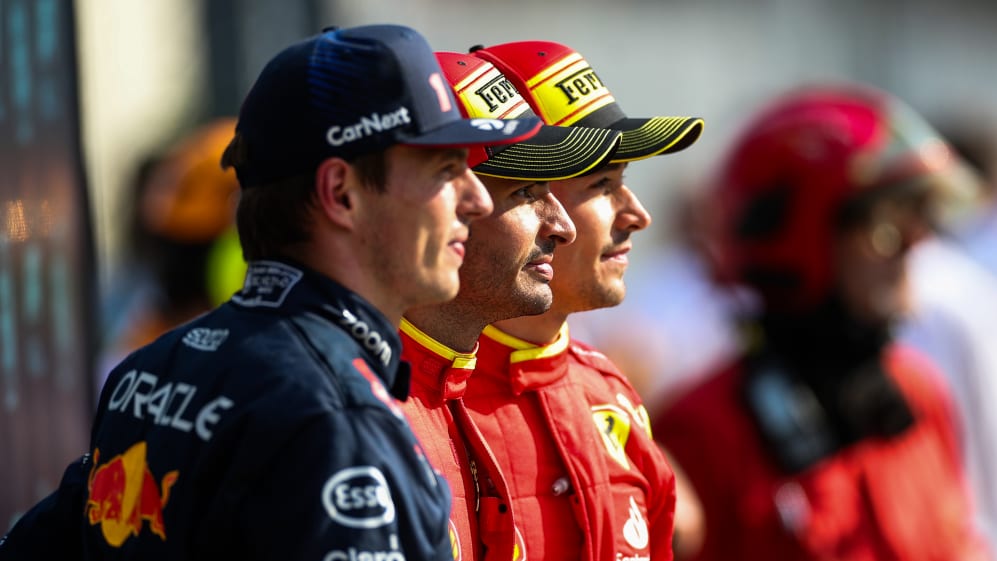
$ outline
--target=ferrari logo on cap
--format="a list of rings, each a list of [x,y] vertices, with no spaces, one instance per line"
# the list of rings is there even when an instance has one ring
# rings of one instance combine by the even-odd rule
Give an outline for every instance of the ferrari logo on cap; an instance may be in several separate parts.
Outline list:
[[[529,110],[527,103],[511,82],[492,65],[481,61],[479,67],[474,69],[467,75],[454,84],[454,90],[466,109],[469,117],[474,118],[489,118],[504,119],[515,118]]]
[[[585,96],[596,93],[600,89],[606,89],[594,71],[591,67],[586,67],[571,74],[554,83],[555,86],[563,92],[567,99],[567,104],[572,104],[580,100]]]
[[[592,406],[593,420],[605,446],[611,457],[626,469],[630,468],[625,449],[630,433],[631,424],[629,415],[617,406],[607,404],[607,405]]]
[[[564,58],[545,70],[537,76],[529,80],[527,84],[540,106],[540,111],[546,122],[561,126],[568,126],[600,108],[615,102],[615,99],[590,66],[579,54],[575,53]]]

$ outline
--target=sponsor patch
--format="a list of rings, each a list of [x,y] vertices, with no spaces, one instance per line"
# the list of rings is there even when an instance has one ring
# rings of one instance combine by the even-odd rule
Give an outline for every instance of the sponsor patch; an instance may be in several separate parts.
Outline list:
[[[151,373],[133,369],[121,376],[113,390],[107,406],[108,411],[131,415],[136,419],[188,433],[193,430],[198,437],[205,441],[212,439],[214,427],[221,419],[225,411],[230,409],[235,405],[234,401],[223,395],[214,397],[206,403],[201,399],[194,400],[199,388],[192,385],[180,382],[167,382],[161,383],[158,377]]]
[[[282,305],[287,295],[293,287],[304,276],[302,271],[279,262],[265,261],[258,261],[250,264],[248,269],[243,287],[241,291],[232,296],[232,301],[245,307],[265,307],[276,308]]]
[[[623,535],[628,544],[634,548],[639,550],[647,547],[649,540],[649,535],[647,522],[633,496],[629,497],[629,516],[623,527]]]
[[[397,535],[390,535],[389,550],[376,550],[351,547],[344,549],[337,549],[329,551],[322,560],[324,561],[407,561],[404,553],[399,550],[399,545]]]
[[[377,331],[373,329],[365,322],[361,320],[353,313],[349,310],[343,309],[340,317],[339,324],[345,328],[347,332],[372,354],[377,357],[384,366],[388,366],[392,358],[392,351],[390,346],[382,335]]]
[[[512,135],[515,130],[518,126],[518,121],[497,119],[485,119],[478,118],[470,120],[470,124],[477,129],[485,131],[502,131],[507,136]]]
[[[99,525],[105,541],[111,546],[117,548],[132,536],[138,536],[146,526],[154,534],[165,541],[167,536],[162,513],[168,502],[171,488],[179,477],[179,470],[168,471],[160,482],[152,475],[146,460],[147,444],[143,441],[135,444],[122,454],[115,456],[102,465],[99,464],[100,454],[99,448],[94,451],[94,466],[88,478],[88,495],[84,514],[91,525]]]
[[[575,53],[570,56],[565,57],[539,75],[529,80],[527,85],[539,101],[543,111],[544,122],[562,126],[569,125],[598,109],[615,102],[612,95],[586,61],[579,54]]]
[[[597,405],[592,407],[592,418],[606,448],[611,457],[626,469],[630,469],[625,449],[630,433],[630,416],[624,411],[615,405],[607,404],[605,405]]]
[[[216,351],[226,339],[229,333],[228,329],[214,329],[199,327],[193,329],[185,334],[182,341],[185,345],[198,350],[210,352]]]
[[[371,466],[356,466],[341,470],[328,479],[322,491],[323,504],[332,519],[342,525],[353,528],[370,529],[377,528],[392,523],[395,519],[395,509],[386,479],[378,468]]]
[[[457,85],[458,95],[470,109],[468,113],[472,116],[480,115],[501,118],[518,116],[528,109],[528,105],[511,82],[494,67],[490,67],[486,72],[473,75],[469,81]]]
[[[384,114],[373,112],[368,116],[362,116],[359,121],[353,124],[344,126],[336,125],[329,128],[326,134],[326,141],[333,146],[339,146],[363,139],[370,136],[412,123],[407,107],[402,106],[395,110]]]

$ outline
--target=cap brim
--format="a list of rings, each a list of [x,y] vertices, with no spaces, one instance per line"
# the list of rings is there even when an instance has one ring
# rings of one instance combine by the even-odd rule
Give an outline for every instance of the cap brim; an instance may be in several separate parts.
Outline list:
[[[448,148],[503,145],[524,141],[536,135],[544,123],[537,117],[526,117],[515,119],[484,119],[478,118],[457,120],[418,136],[404,135],[399,137],[399,143],[414,146]]]
[[[495,177],[536,181],[553,181],[575,177],[594,171],[609,163],[620,143],[621,133],[615,130],[580,127],[564,127],[544,125],[537,135],[523,142],[495,148],[487,161],[473,167],[475,173]]]
[[[696,117],[653,117],[644,119],[634,118],[627,118],[612,124],[610,128],[622,131],[622,139],[619,147],[612,159],[612,163],[620,163],[639,160],[658,155],[677,152],[690,146],[699,138],[704,126],[704,120]]]

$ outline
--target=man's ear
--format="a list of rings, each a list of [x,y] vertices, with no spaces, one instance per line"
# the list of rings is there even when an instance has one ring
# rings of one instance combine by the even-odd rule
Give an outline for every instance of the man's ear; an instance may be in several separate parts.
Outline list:
[[[348,229],[352,229],[355,218],[356,201],[354,201],[356,185],[350,164],[341,158],[333,157],[323,161],[317,169],[315,190],[318,207],[326,217],[338,226]]]

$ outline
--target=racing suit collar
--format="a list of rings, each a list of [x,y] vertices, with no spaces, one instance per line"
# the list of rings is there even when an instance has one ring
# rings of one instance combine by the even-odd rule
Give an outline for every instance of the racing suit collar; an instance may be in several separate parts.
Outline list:
[[[477,347],[470,353],[460,353],[437,341],[404,318],[401,319],[400,329],[407,358],[412,362],[413,376],[413,383],[418,384],[426,397],[430,406],[438,407],[443,405],[448,401],[461,398],[466,390],[467,382],[475,368]]]
[[[330,322],[352,337],[365,356],[368,362],[394,397],[403,401],[408,396],[409,376],[408,365],[401,362],[401,341],[395,328],[380,311],[357,294],[330,278],[291,260],[281,259],[249,262],[244,287],[230,299],[236,305],[276,312],[291,317],[315,314]]]
[[[558,381],[567,374],[567,352],[570,341],[568,327],[565,323],[554,341],[546,345],[538,345],[515,337],[492,326],[486,326],[480,340],[491,348],[500,347],[507,355],[509,380],[513,392],[518,396],[527,391],[534,391]]]

